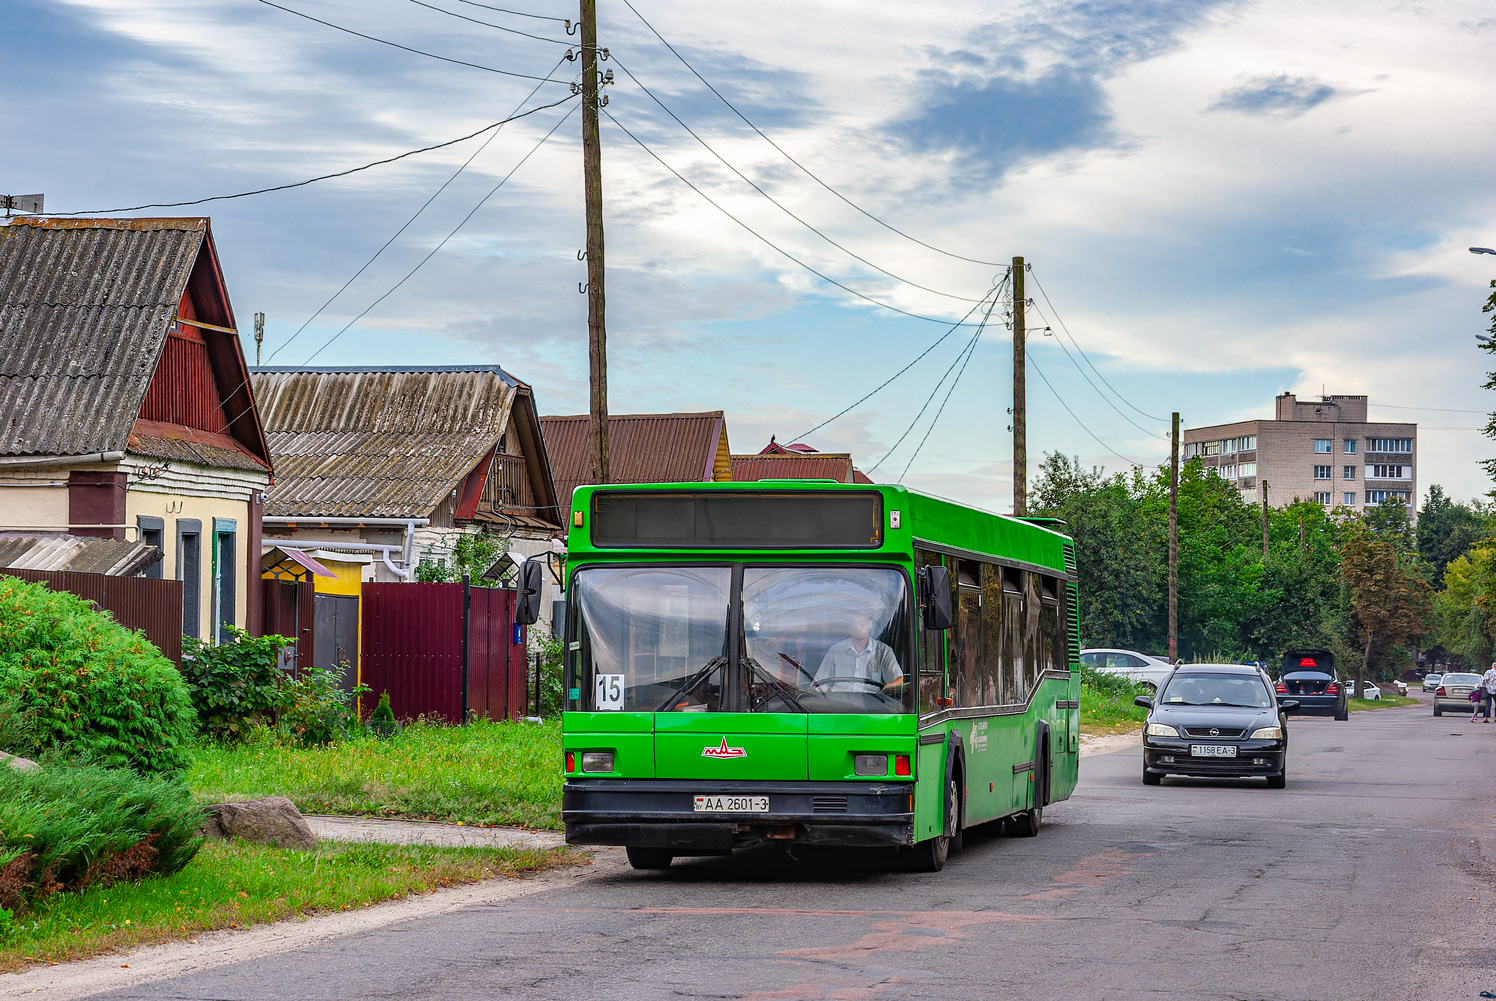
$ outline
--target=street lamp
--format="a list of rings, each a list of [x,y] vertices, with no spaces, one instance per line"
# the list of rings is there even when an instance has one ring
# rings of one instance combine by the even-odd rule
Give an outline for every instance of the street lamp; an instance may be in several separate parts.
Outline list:
[[[1486,254],[1496,256],[1496,249],[1480,247],[1469,247],[1469,251],[1474,254]]]

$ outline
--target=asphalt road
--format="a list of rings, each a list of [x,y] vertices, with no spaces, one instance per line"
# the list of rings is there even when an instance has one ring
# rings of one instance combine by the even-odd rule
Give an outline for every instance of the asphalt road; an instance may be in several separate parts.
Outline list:
[[[1013,839],[969,832],[966,850],[938,874],[909,874],[821,858],[795,863],[770,854],[685,862],[660,875],[610,870],[560,889],[396,925],[357,937],[101,996],[115,999],[660,998],[865,999],[998,997],[1132,999],[1474,999],[1496,987],[1496,846],[1491,842],[1496,728],[1416,708],[1355,714],[1349,722],[1299,719],[1291,725],[1289,787],[1271,792],[1258,783],[1170,779],[1159,787],[1143,787],[1137,750],[1085,758],[1077,796],[1050,809],[1037,839]]]

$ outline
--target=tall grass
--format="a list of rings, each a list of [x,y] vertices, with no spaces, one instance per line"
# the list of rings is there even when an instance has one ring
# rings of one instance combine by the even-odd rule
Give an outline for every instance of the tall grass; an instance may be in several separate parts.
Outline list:
[[[562,773],[559,719],[542,723],[478,721],[463,727],[416,722],[386,741],[363,733],[320,747],[299,747],[263,731],[241,745],[203,744],[196,749],[187,779],[199,801],[207,802],[281,795],[291,798],[303,812],[426,819],[558,829]]]
[[[1146,718],[1147,710],[1133,705],[1136,696],[1150,696],[1154,694],[1152,688],[1115,675],[1099,672],[1083,666],[1081,670],[1081,725],[1089,732],[1125,732],[1139,729]]]

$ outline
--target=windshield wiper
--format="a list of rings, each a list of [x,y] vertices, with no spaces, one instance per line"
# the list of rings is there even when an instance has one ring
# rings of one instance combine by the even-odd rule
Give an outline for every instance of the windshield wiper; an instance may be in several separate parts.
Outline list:
[[[726,663],[726,657],[718,656],[710,660],[699,670],[694,674],[688,677],[675,691],[656,711],[661,712],[672,711],[676,705],[712,671]]]
[[[773,676],[754,659],[746,655],[741,658],[741,663],[747,666],[751,677],[756,673],[769,690],[787,705],[802,713],[809,713],[806,709],[790,691],[789,686],[780,679]]]

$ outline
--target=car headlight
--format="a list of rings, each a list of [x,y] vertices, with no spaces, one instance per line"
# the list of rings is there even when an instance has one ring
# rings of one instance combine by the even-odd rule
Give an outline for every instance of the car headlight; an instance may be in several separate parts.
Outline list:
[[[1256,729],[1251,734],[1249,739],[1282,739],[1282,728],[1279,726],[1272,726]]]
[[[1148,723],[1145,730],[1146,735],[1151,736],[1179,737],[1180,735],[1176,728],[1170,725],[1158,723]]]

